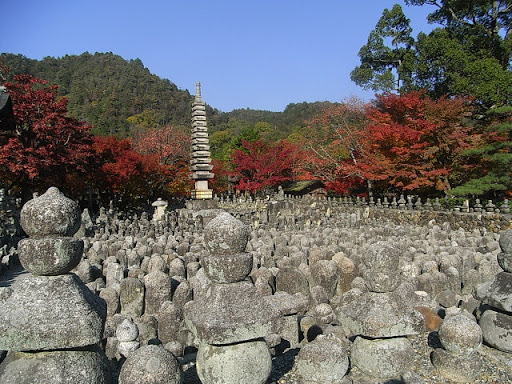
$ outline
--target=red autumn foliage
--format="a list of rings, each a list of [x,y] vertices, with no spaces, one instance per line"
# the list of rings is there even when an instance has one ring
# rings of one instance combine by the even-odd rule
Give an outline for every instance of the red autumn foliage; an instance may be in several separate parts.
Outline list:
[[[56,85],[48,85],[47,81],[36,78],[30,75],[20,75],[14,77],[14,82],[5,84],[11,97],[16,125],[15,131],[1,132],[0,141],[0,178],[7,189],[16,188],[21,190],[25,200],[31,197],[31,191],[43,191],[50,186],[54,185],[69,193],[73,189],[69,182],[82,176],[89,172],[92,157],[90,129],[89,125],[67,116],[67,99],[58,97]]]
[[[368,110],[367,115],[370,122],[365,129],[363,144],[366,148],[365,156],[360,159],[358,166],[365,178],[390,187],[422,193],[435,193],[435,191],[448,191],[451,187],[451,181],[459,177],[461,153],[473,145],[469,133],[471,128],[465,125],[462,118],[467,110],[466,100],[460,98],[432,100],[421,92],[411,92],[402,96],[391,94],[378,96],[374,106]]]
[[[188,176],[189,175],[190,135],[184,128],[175,126],[167,126],[160,128],[146,130],[135,137],[133,144],[133,149],[143,156],[150,157],[158,164],[160,168],[165,170],[168,180],[166,184],[166,191],[175,196],[186,196],[190,192],[192,184]]]
[[[293,144],[283,141],[278,142],[274,144],[259,140],[251,142],[242,140],[242,150],[235,150],[232,154],[232,159],[234,166],[233,174],[239,178],[239,182],[236,187],[239,190],[253,193],[267,189],[272,189],[293,178],[294,167],[297,161],[298,148]]]
[[[319,115],[307,123],[303,133],[302,145],[305,149],[303,158],[304,162],[303,168],[307,170],[310,178],[317,178],[322,180],[328,189],[338,194],[349,194],[355,189],[360,189],[364,187],[366,182],[364,176],[358,166],[358,162],[361,157],[365,156],[364,137],[367,120],[365,114],[365,104],[360,100],[353,98],[344,103],[330,105]]]
[[[104,190],[111,191],[117,194],[127,201],[136,199],[142,197],[155,198],[162,193],[168,179],[167,169],[159,163],[154,156],[144,156],[138,153],[133,149],[131,139],[119,139],[113,136],[95,137],[93,146],[98,160],[101,164],[98,172],[94,177],[93,181],[100,190]]]

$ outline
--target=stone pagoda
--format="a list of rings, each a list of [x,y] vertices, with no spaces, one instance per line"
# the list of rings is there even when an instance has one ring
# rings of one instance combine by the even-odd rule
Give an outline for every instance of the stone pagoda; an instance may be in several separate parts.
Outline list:
[[[213,196],[212,191],[208,186],[208,180],[213,178],[214,174],[211,171],[213,167],[211,164],[210,150],[207,125],[205,104],[201,97],[200,83],[196,82],[196,93],[194,103],[192,109],[192,123],[191,146],[191,158],[190,163],[191,177],[195,182],[195,186],[191,193],[191,198],[195,200],[211,200]]]

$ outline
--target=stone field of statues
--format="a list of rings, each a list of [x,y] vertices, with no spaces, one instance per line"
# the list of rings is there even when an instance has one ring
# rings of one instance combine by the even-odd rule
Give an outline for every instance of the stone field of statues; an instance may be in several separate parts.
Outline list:
[[[503,383],[512,381],[512,233],[509,215],[489,210],[469,213],[428,211],[420,207],[384,207],[370,204],[278,196],[258,201],[216,199],[210,208],[168,210],[164,201],[154,204],[155,212],[132,215],[104,209],[94,219],[54,187],[23,205],[19,221],[27,236],[18,243],[16,249],[1,255],[0,293],[0,383],[201,383],[205,384],[326,383]]]

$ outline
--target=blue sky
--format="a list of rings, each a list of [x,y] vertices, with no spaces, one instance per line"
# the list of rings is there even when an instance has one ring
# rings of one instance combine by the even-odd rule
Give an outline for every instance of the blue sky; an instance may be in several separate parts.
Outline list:
[[[350,79],[350,72],[359,63],[358,52],[385,9],[400,3],[411,22],[414,37],[421,31],[428,32],[432,27],[426,23],[426,15],[434,9],[430,7],[409,7],[401,0],[196,0],[121,0],[2,0],[2,20],[0,24],[0,52],[22,54],[33,59],[41,59],[46,56],[60,57],[66,55],[101,52],[111,52],[127,59],[140,58],[150,72],[174,82],[180,89],[187,89],[194,95],[196,81],[201,81],[203,98],[209,105],[223,111],[246,108],[281,111],[290,103],[321,101],[341,101],[351,96],[357,96],[366,100],[372,99],[373,93],[358,88]]]

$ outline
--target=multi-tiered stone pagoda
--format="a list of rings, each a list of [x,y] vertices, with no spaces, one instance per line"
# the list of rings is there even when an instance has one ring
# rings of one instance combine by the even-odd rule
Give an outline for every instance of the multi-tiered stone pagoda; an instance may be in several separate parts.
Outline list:
[[[197,200],[207,200],[212,199],[212,191],[208,185],[208,180],[213,178],[214,174],[211,171],[213,167],[211,164],[210,150],[206,117],[206,111],[205,104],[201,97],[200,83],[196,82],[196,93],[194,103],[192,109],[192,134],[190,170],[192,171],[191,177],[195,182],[195,187],[191,194],[191,198]]]

